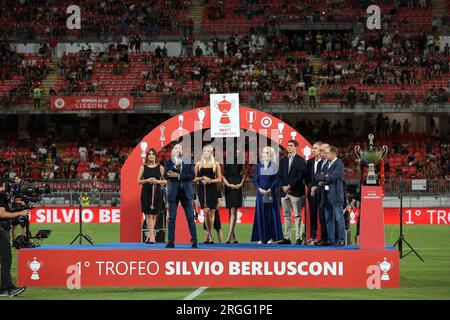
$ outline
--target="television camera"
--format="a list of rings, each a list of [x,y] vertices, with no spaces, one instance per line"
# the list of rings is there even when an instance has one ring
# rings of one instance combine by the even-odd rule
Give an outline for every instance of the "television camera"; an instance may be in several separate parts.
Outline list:
[[[50,188],[48,185],[36,186],[30,183],[23,183],[7,182],[5,191],[7,199],[8,207],[9,212],[29,211],[42,201],[44,194],[50,194]],[[13,226],[19,225],[26,230],[25,235],[21,235],[13,239],[13,246],[17,249],[39,247],[43,239],[47,238],[50,234],[52,230],[39,230],[33,237],[31,233],[30,226],[29,215],[23,215],[10,220]]]

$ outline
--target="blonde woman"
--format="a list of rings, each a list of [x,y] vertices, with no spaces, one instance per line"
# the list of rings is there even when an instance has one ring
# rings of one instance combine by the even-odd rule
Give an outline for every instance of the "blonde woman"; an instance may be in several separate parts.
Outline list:
[[[253,183],[257,190],[254,223],[252,233],[251,241],[256,241],[260,244],[265,243],[271,243],[281,239],[283,236],[280,213],[279,200],[279,196],[278,165],[275,161],[275,150],[271,147],[265,146],[262,152],[261,162],[256,165],[255,171],[253,179]]]
[[[142,184],[141,195],[141,210],[145,215],[148,232],[145,243],[150,244],[155,244],[155,238],[154,229],[158,216],[164,208],[163,194],[160,185],[165,185],[166,181],[163,177],[164,172],[163,167],[157,163],[157,153],[155,149],[151,148],[146,155],[146,161],[140,168],[138,175],[138,184]]]
[[[195,164],[195,176],[194,183],[197,183],[197,197],[203,210],[205,216],[206,238],[204,243],[213,245],[214,241],[212,233],[215,226],[215,211],[217,210],[218,198],[218,185],[222,180],[221,168],[218,162],[215,161],[213,154],[213,148],[209,145],[203,146],[203,152],[200,161]]]

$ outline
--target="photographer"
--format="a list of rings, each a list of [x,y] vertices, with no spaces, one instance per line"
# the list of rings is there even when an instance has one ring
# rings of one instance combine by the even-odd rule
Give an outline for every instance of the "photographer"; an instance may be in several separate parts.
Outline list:
[[[26,225],[20,224],[17,219],[15,219],[11,224],[11,234],[13,241],[17,237],[16,232],[16,228],[20,225],[21,229],[21,235],[24,236],[26,235],[27,229]],[[16,175],[14,178],[14,184],[17,189],[19,189],[22,183],[22,179],[18,176]],[[26,205],[24,201],[20,198],[14,198],[14,203],[18,205],[24,206]]]
[[[17,287],[13,285],[11,275],[11,268],[12,260],[11,245],[9,235],[9,231],[11,227],[10,219],[25,215],[27,214],[27,211],[21,211],[13,213],[7,211],[8,207],[8,203],[5,192],[5,182],[0,177],[0,261],[1,275],[0,296],[15,296],[23,292],[27,287]]]

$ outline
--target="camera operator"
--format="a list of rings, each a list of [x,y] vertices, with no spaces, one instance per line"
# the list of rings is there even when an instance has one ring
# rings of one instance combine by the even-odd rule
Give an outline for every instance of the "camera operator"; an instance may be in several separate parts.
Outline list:
[[[11,227],[10,219],[11,219],[28,214],[26,210],[13,213],[7,211],[9,206],[5,192],[5,183],[1,177],[0,180],[0,261],[1,275],[0,296],[15,296],[23,292],[27,287],[17,287],[12,283],[11,270],[12,259],[11,246],[9,235],[9,231]]]
[[[16,232],[16,228],[20,225],[21,229],[21,235],[26,237],[27,229],[26,225],[20,224],[17,219],[15,219],[12,223],[11,235],[13,240],[17,237]],[[15,188],[19,189],[21,185],[23,180],[18,176],[16,175],[14,178],[14,184]],[[14,198],[14,203],[19,205],[24,206],[26,205],[22,198]]]

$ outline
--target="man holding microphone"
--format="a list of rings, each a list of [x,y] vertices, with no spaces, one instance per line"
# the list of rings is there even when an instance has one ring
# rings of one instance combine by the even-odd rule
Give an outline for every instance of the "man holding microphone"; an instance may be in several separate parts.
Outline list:
[[[175,236],[175,225],[178,203],[181,202],[187,219],[192,243],[192,248],[197,248],[197,238],[195,222],[194,218],[192,201],[194,196],[194,191],[192,183],[195,177],[194,164],[184,162],[182,157],[183,151],[181,144],[176,144],[173,148],[171,154],[171,158],[165,162],[164,169],[164,177],[168,182],[168,203],[169,207],[168,228],[168,242],[165,248],[174,248]]]

